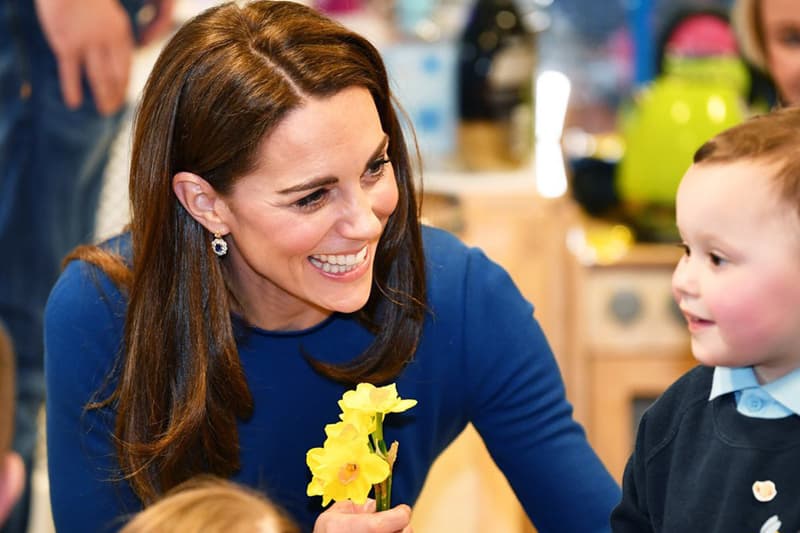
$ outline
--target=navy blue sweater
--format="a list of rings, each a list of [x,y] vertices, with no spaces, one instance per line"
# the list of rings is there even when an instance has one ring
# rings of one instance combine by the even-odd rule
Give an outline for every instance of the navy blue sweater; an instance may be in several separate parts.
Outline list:
[[[528,302],[524,300],[507,273],[476,249],[469,249],[447,232],[424,228],[430,309],[415,358],[396,380],[400,396],[418,400],[418,405],[406,413],[388,415],[385,427],[386,441],[399,440],[399,457],[394,471],[393,503],[415,503],[433,461],[471,421],[541,533],[608,531],[608,515],[621,493],[587,443],[582,428],[573,421],[556,362]],[[99,291],[89,265],[75,261],[68,266],[52,292],[46,312],[46,349],[48,458],[53,515],[58,531],[99,531],[120,526],[120,517],[141,507],[127,483],[114,481],[119,473],[111,438],[113,420],[94,411],[84,412],[84,406],[101,385],[119,348],[126,301],[103,274]],[[307,331],[275,332],[252,328],[237,347],[255,402],[254,416],[238,425],[242,468],[232,479],[264,491],[309,530],[320,511],[320,498],[308,498],[305,492],[310,476],[305,460],[306,450],[323,444],[325,424],[336,422],[343,387],[314,373],[301,356],[301,348],[325,361],[346,361],[360,353],[372,338],[351,316],[336,314]]]
[[[781,522],[780,533],[800,532],[800,416],[778,419],[749,418],[737,411],[733,392],[708,402],[714,368],[697,367],[673,384],[645,413],[639,428],[635,450],[626,467],[623,483],[623,499],[612,515],[612,528],[615,533],[682,533],[691,532],[714,533],[763,533],[773,533],[778,530],[763,526],[774,516]],[[771,501],[761,502],[754,497],[753,482],[770,480],[775,484],[778,493]]]

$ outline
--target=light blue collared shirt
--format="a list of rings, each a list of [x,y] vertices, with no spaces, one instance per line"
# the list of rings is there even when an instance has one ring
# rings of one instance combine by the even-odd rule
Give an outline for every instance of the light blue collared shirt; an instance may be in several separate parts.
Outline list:
[[[734,391],[737,405],[737,411],[746,416],[755,418],[774,419],[787,417],[793,415],[800,415],[800,368],[796,369],[788,374],[774,381],[764,385],[759,384],[752,367],[741,367],[737,368],[723,367],[715,367],[709,400]]]

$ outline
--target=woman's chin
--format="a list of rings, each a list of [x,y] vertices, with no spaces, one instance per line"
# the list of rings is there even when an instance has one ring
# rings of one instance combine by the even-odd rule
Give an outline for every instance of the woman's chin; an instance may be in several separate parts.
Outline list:
[[[333,311],[345,314],[355,313],[362,309],[366,304],[368,300],[368,294],[366,298],[360,298],[348,299],[347,301],[343,301],[337,302],[334,306],[330,307]]]

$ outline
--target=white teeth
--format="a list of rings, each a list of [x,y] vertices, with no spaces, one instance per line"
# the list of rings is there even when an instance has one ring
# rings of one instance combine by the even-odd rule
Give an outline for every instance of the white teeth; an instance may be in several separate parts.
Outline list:
[[[329,254],[321,254],[310,256],[309,260],[315,267],[321,269],[325,272],[334,274],[347,272],[353,269],[358,265],[365,261],[367,253],[367,245],[356,254],[343,254],[339,255]]]

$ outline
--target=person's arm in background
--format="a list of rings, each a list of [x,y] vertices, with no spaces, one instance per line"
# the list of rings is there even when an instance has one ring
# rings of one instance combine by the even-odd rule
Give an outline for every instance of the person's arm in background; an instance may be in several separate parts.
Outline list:
[[[140,21],[141,25],[139,30],[138,45],[145,46],[164,36],[172,29],[175,22],[174,18],[175,4],[175,0],[147,0],[145,4],[146,20]]]
[[[0,526],[4,522],[21,493],[24,485],[25,475],[25,469],[23,461],[17,453],[10,451],[10,447],[13,434],[14,406],[15,391],[14,380],[14,355],[10,339],[1,323],[0,325]]]
[[[65,104],[72,109],[78,108],[83,101],[82,74],[86,75],[98,111],[104,115],[110,115],[118,111],[125,101],[135,45],[132,23],[127,13],[118,0],[35,0],[37,14],[47,40],[57,59],[62,94]],[[148,3],[153,15],[147,25],[141,29],[140,44],[147,44],[168,30],[171,24],[175,0],[162,0]]]

